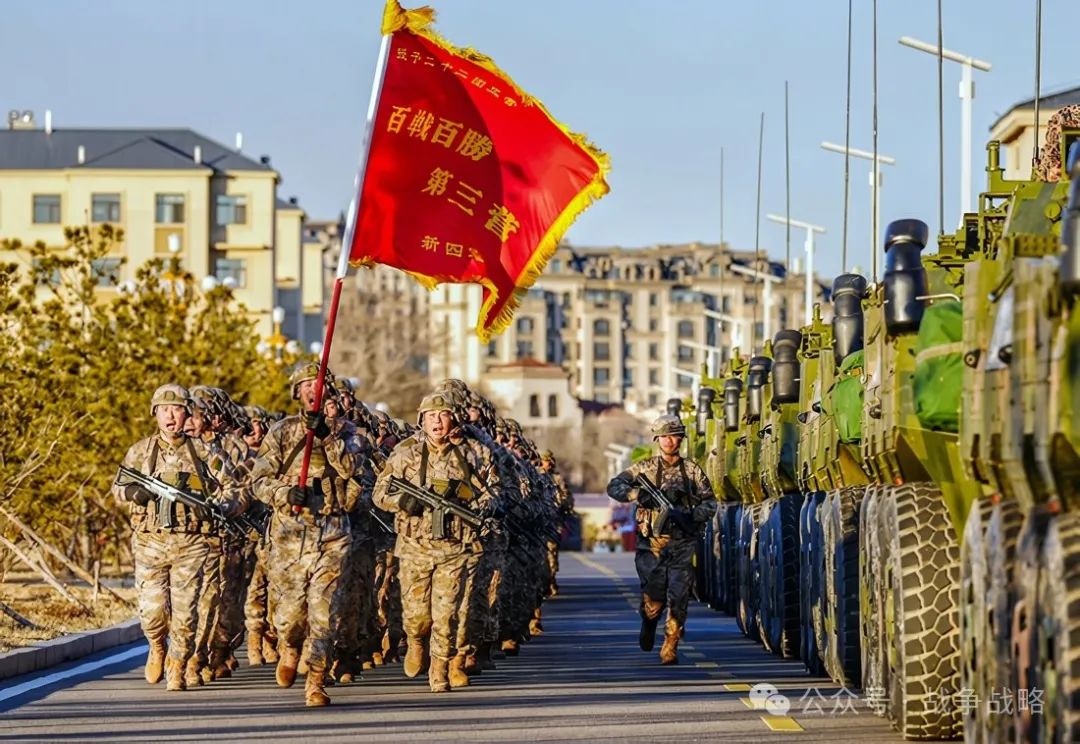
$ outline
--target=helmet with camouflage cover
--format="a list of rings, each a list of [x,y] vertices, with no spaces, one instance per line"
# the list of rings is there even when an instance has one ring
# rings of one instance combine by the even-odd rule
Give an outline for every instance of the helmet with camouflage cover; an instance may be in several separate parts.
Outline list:
[[[417,425],[421,424],[425,413],[431,411],[448,411],[453,417],[455,414],[455,409],[454,402],[449,394],[441,392],[433,392],[423,398],[418,409]]]
[[[267,410],[259,406],[250,405],[243,408],[245,414],[252,422],[259,421],[265,423],[269,421],[271,417]]]
[[[545,449],[540,452],[540,461],[549,461],[554,465],[556,462],[554,454],[551,449]]]
[[[193,400],[195,408],[199,409],[209,416],[224,415],[223,409],[218,397],[214,392],[214,389],[206,385],[195,385],[190,390],[190,395]]]
[[[301,383],[310,380],[317,380],[319,373],[319,364],[312,362],[303,362],[295,367],[290,377],[290,385],[291,395],[294,400],[299,400],[299,387]],[[333,384],[335,380],[329,368],[327,368],[323,384],[328,386]]]
[[[158,405],[179,405],[184,407],[185,411],[190,415],[192,411],[192,400],[188,390],[176,383],[167,383],[157,388],[153,394],[150,405],[150,412],[151,416],[155,416],[155,410]]]
[[[666,414],[657,418],[650,427],[653,438],[655,440],[662,436],[685,436],[686,432],[685,427],[681,419],[677,416],[670,414]]]

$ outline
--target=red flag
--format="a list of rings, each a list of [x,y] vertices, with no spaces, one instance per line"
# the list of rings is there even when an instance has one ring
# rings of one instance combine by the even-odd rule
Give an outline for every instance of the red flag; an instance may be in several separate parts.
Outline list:
[[[484,54],[452,46],[432,31],[433,9],[404,10],[396,0],[388,0],[382,32],[391,36],[387,62],[375,116],[349,260],[352,265],[386,264],[409,272],[429,288],[445,282],[481,283],[486,291],[476,332],[483,342],[509,325],[520,296],[535,282],[571,222],[596,199],[607,193],[608,157],[554,119],[540,102],[523,91]]]

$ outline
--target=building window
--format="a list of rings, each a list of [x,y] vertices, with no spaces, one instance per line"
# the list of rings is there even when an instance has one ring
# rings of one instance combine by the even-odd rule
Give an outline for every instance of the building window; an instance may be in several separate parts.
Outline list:
[[[241,288],[246,287],[246,267],[244,259],[224,258],[216,258],[214,265],[214,274],[219,280],[223,281],[228,278],[232,278],[236,283],[236,287]]]
[[[181,194],[155,194],[155,220],[157,224],[182,224],[184,221],[185,196]]]
[[[649,343],[649,360],[654,361],[659,360],[659,351],[657,343]]]
[[[526,317],[522,317],[517,320],[516,325],[517,333],[527,335],[532,333],[534,328],[534,323],[532,318]]]
[[[682,320],[677,323],[677,336],[681,339],[692,339],[694,336],[694,326],[692,321],[688,320]]]
[[[596,367],[593,371],[593,381],[594,385],[601,386],[601,385],[605,386],[609,384],[610,377],[608,368],[604,367]]]
[[[680,362],[692,362],[694,359],[694,350],[687,346],[679,345],[677,351],[677,357]]]
[[[218,226],[237,225],[243,225],[247,223],[247,207],[246,196],[230,195],[218,195],[216,199],[216,222]]]
[[[649,307],[656,307],[658,304],[658,293],[649,293]]]
[[[120,258],[107,257],[105,258],[94,259],[91,263],[91,271],[97,282],[97,286],[112,286],[118,283],[119,277],[119,272],[122,262]]]
[[[487,348],[487,355],[490,359],[497,355],[497,343],[494,339],[488,343]]]
[[[34,224],[59,224],[61,221],[61,196],[57,194],[35,194],[33,197],[33,220]]]
[[[535,394],[531,394],[529,398],[529,413],[532,418],[540,418],[541,414],[539,395]]]
[[[626,369],[624,372],[624,387],[630,388],[634,387],[634,373],[633,369]]]
[[[659,327],[659,320],[653,318],[649,320],[649,332],[656,332]]]
[[[720,276],[720,265],[717,263],[713,263],[710,267],[710,273],[711,277],[716,278]]]
[[[517,341],[517,359],[532,358],[533,356],[533,345],[531,341]]]
[[[610,358],[610,353],[609,344],[606,342],[598,342],[594,344],[593,352],[594,360],[599,361],[608,361]]]
[[[601,392],[596,394],[594,399],[598,403],[606,404],[610,402],[610,396],[605,392]]]
[[[553,273],[559,273],[562,269],[562,261],[559,259],[552,259],[550,263],[550,271]]]
[[[654,408],[658,406],[659,401],[658,400],[658,395],[655,393],[650,393],[648,396],[648,405],[650,408]]]
[[[656,368],[651,368],[649,371],[649,377],[648,377],[650,385],[659,385],[659,370]]]
[[[721,312],[725,314],[730,314],[731,310],[731,296],[726,294],[722,296],[721,308]]]
[[[593,333],[597,336],[608,336],[610,332],[610,324],[608,320],[604,319],[599,319],[593,322]]]
[[[548,416],[551,418],[557,418],[559,414],[558,411],[558,397],[554,394],[548,395]]]
[[[755,339],[760,343],[764,338],[764,322],[759,322],[754,325],[755,331]]]
[[[91,219],[93,223],[118,223],[121,219],[121,199],[119,194],[93,194],[92,198]]]

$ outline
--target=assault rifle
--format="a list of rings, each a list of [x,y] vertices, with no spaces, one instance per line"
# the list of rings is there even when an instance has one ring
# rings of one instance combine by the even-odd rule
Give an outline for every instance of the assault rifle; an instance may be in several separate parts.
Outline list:
[[[181,489],[121,464],[115,482],[117,486],[139,485],[157,497],[158,503],[158,521],[163,528],[171,528],[176,526],[173,515],[173,505],[180,503],[209,519],[219,528],[237,537],[245,537],[249,528],[257,529],[253,520],[245,520],[245,526],[240,525],[238,518],[231,519],[225,516],[218,505],[208,501],[201,496]]]
[[[662,534],[674,506],[665,494],[644,474],[640,474],[634,483],[642,492],[646,493],[657,506],[652,508],[655,512],[651,525],[654,534]]]
[[[444,539],[446,535],[445,522],[447,516],[454,515],[478,532],[482,528],[483,518],[464,505],[452,501],[426,488],[421,487],[395,476],[391,476],[387,491],[388,495],[397,496],[404,494],[409,494],[432,510],[432,538],[437,539]],[[452,485],[457,481],[450,481]]]

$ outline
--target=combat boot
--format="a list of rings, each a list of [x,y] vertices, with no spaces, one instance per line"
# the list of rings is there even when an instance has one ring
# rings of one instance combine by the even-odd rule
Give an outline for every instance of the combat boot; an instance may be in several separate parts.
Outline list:
[[[210,666],[206,665],[200,667],[198,672],[203,684],[208,685],[215,679],[214,672]]]
[[[323,707],[329,705],[331,701],[324,688],[325,680],[325,671],[321,669],[310,668],[306,676],[305,683],[305,704],[309,707]]]
[[[249,632],[247,640],[247,656],[249,666],[262,666],[266,661],[263,652],[264,637],[261,633]]]
[[[539,617],[534,617],[529,624],[529,636],[534,637],[542,635],[544,631],[541,621]]]
[[[211,673],[211,680],[217,680],[231,677],[231,669],[227,663],[227,652],[223,650],[215,650],[211,655],[208,668]]]
[[[429,685],[431,692],[436,693],[448,692],[451,686],[448,678],[449,672],[449,660],[433,656],[430,661],[429,676]]]
[[[199,672],[200,666],[197,656],[193,656],[187,662],[183,671],[184,681],[189,689],[204,685],[203,679]]]
[[[285,688],[291,687],[294,683],[297,672],[297,667],[299,660],[299,650],[290,646],[284,646],[280,653],[276,671],[276,681],[279,686]]]
[[[409,641],[408,650],[404,659],[404,672],[407,678],[414,678],[424,671],[425,663],[427,660],[423,642],[417,642]]]
[[[299,659],[297,670],[299,674],[306,675],[309,670],[309,660],[307,643],[305,643],[304,647]]]
[[[165,642],[162,640],[150,644],[148,656],[144,671],[146,681],[150,684],[156,684],[160,682],[164,674],[164,670],[166,649]]]
[[[277,664],[279,657],[276,646],[276,641],[268,637],[264,636],[263,639],[262,654],[263,658],[267,664]]]
[[[384,658],[382,652],[377,651],[372,653],[372,663],[375,667],[384,666]]]
[[[166,689],[169,691],[183,691],[187,689],[185,679],[184,666],[180,663],[170,658],[165,661],[164,668],[165,666]]]
[[[238,669],[240,664],[234,653],[230,653],[227,658],[225,663],[228,667],[230,671],[234,671]]]
[[[449,661],[448,668],[448,680],[451,688],[468,687],[470,682],[468,674],[464,671],[465,659],[465,655],[457,654]]]
[[[492,642],[484,642],[478,645],[477,658],[479,666],[479,670],[495,670],[496,666],[492,656]]]
[[[464,666],[464,672],[471,677],[482,674],[482,670],[480,666],[478,654],[475,653],[466,655]]]
[[[674,665],[678,664],[677,646],[681,636],[679,624],[673,620],[668,620],[665,626],[665,639],[660,651],[660,659],[662,664],[667,665]]]
[[[507,656],[512,657],[517,656],[519,652],[519,644],[517,640],[512,639],[508,639],[502,642],[501,647],[502,652]]]
[[[642,651],[648,652],[654,650],[656,630],[659,618],[649,618],[643,615],[642,618],[641,628],[639,634],[639,646]]]

